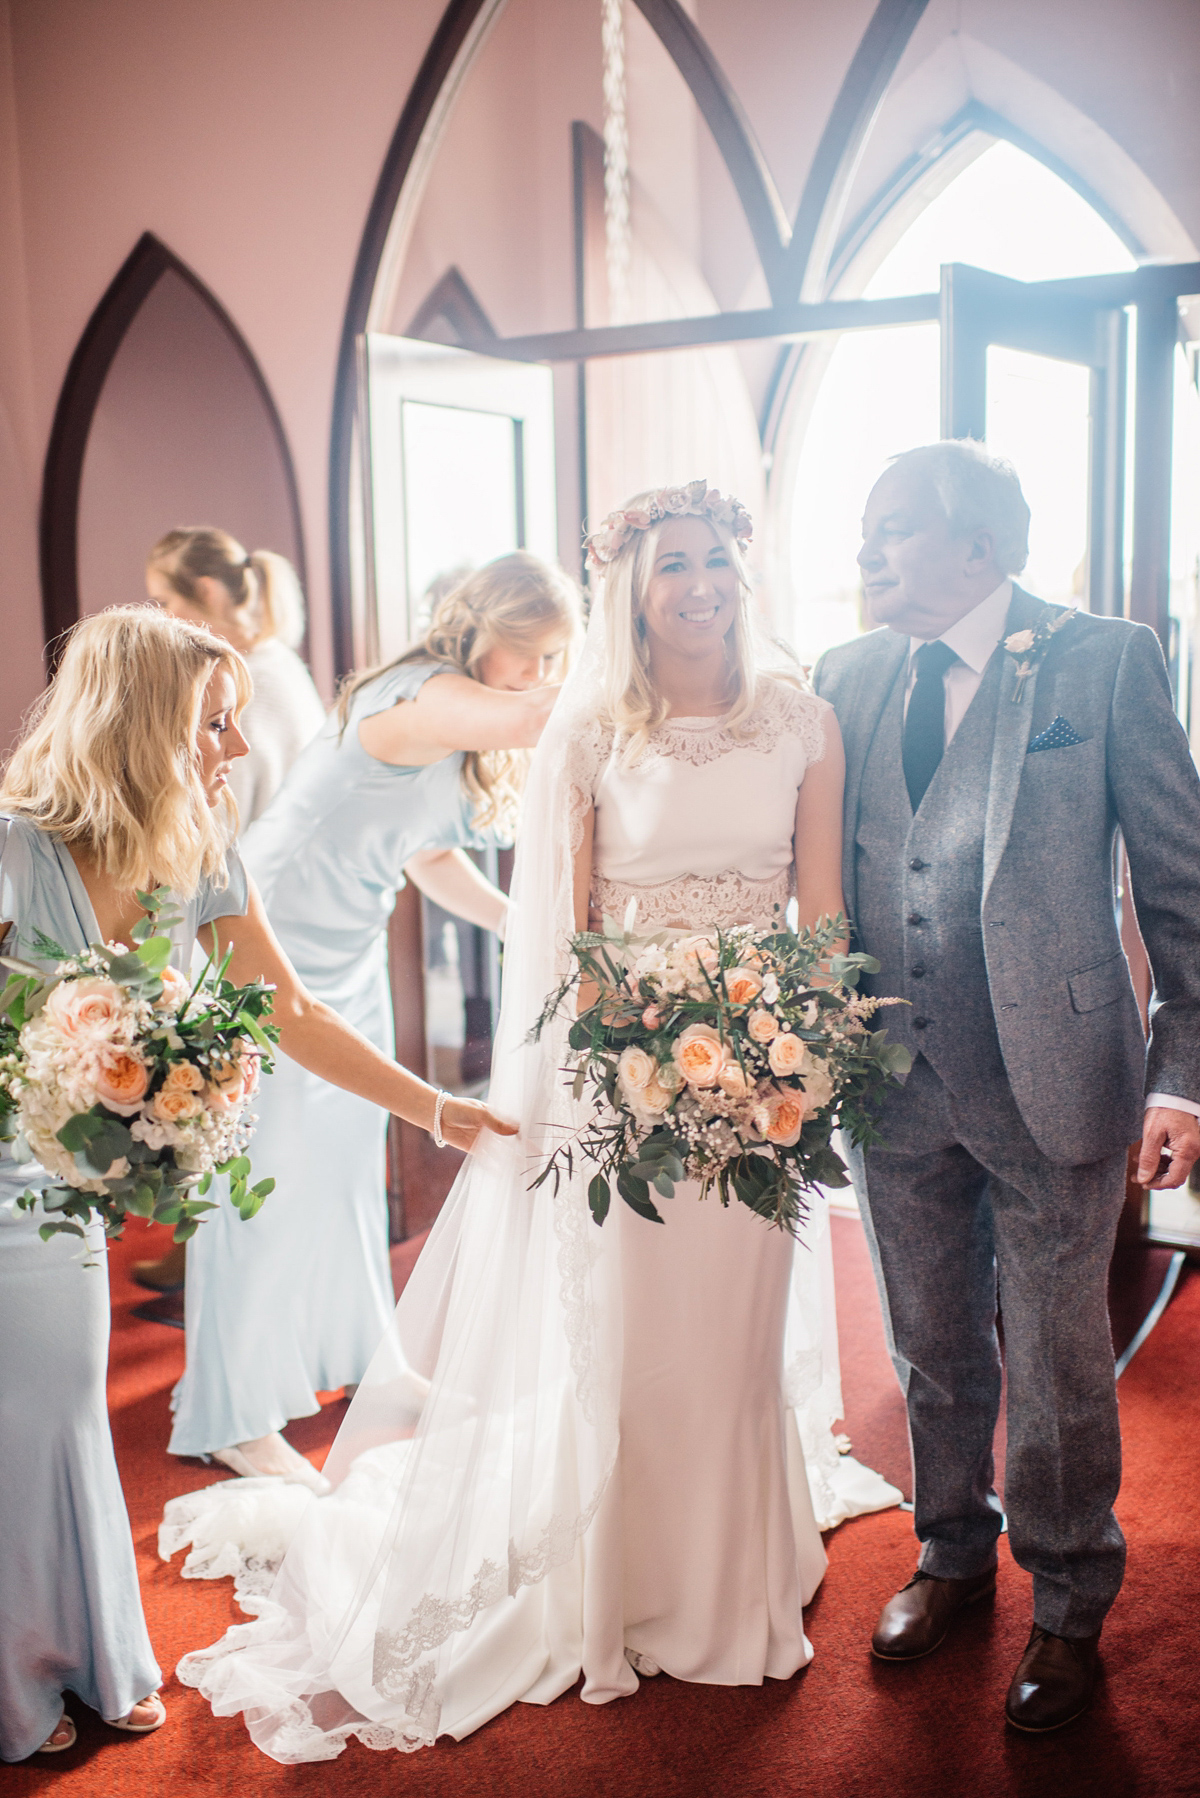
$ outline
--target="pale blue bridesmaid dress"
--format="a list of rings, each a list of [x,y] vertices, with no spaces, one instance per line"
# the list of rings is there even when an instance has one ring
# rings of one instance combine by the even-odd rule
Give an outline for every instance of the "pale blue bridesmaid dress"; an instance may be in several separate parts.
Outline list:
[[[187,1367],[176,1393],[171,1453],[197,1456],[263,1436],[319,1409],[316,1393],[359,1381],[395,1310],[388,1253],[385,1171],[386,1112],[280,1058],[255,1101],[259,1120],[250,1151],[255,1177],[274,1176],[277,1189],[249,1226],[225,1205],[189,1243],[186,1290]],[[305,985],[389,1056],[394,1054],[393,1017],[387,971],[387,926],[406,862],[422,849],[482,845],[488,840],[471,829],[471,803],[461,787],[461,753],[422,768],[387,765],[366,753],[357,736],[359,722],[417,694],[439,665],[409,663],[381,674],[356,694],[344,733],[335,714],[296,761],[272,803],[241,840],[242,853],[279,939]]]
[[[142,1614],[133,1544],[111,1439],[105,1392],[110,1315],[108,1274],[102,1228],[93,1227],[88,1242],[97,1265],[90,1267],[78,1238],[60,1235],[43,1244],[38,1233],[44,1214],[16,1210],[16,1198],[49,1179],[36,1163],[19,1167],[0,1144],[0,1759],[16,1762],[35,1752],[51,1734],[62,1711],[62,1692],[69,1689],[107,1720],[119,1719],[162,1683]],[[31,961],[37,929],[71,953],[100,938],[95,917],[75,864],[63,844],[21,819],[0,817],[0,919],[13,924],[4,951]],[[230,852],[228,887],[204,883],[177,930],[174,963],[185,969],[196,930],[211,919],[246,911],[246,884],[237,855]]]

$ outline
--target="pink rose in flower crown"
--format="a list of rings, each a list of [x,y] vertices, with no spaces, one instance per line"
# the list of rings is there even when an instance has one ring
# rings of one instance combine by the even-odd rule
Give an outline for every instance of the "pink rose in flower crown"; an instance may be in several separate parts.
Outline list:
[[[699,1087],[710,1087],[716,1083],[719,1074],[726,1061],[726,1054],[717,1031],[711,1026],[701,1023],[694,1023],[681,1032],[673,1047],[674,1061],[688,1084]]]
[[[746,1026],[752,1041],[761,1045],[769,1044],[779,1033],[779,1023],[773,1013],[757,1007],[747,1015]]]
[[[166,1123],[177,1123],[199,1115],[203,1109],[201,1101],[195,1092],[185,1089],[164,1087],[155,1096],[149,1108],[150,1114],[155,1121]]]
[[[725,971],[723,978],[727,997],[730,1003],[736,1005],[748,1005],[759,995],[763,983],[759,975],[750,967],[741,965]]]
[[[810,1063],[809,1051],[806,1044],[793,1034],[785,1032],[773,1038],[768,1051],[768,1061],[772,1072],[780,1077],[794,1077],[802,1075]]]
[[[103,1044],[97,1051],[91,1071],[91,1082],[100,1103],[120,1115],[131,1116],[139,1109],[149,1084],[150,1070],[140,1056],[130,1050]]]
[[[51,991],[44,1008],[45,1016],[67,1042],[78,1044],[108,1040],[129,1035],[132,1028],[132,1018],[128,1002],[120,988],[106,979],[94,977],[61,982]]]

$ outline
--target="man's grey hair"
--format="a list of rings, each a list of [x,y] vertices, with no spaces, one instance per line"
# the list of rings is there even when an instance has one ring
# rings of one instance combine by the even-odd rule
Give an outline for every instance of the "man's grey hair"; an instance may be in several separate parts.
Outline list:
[[[1019,573],[1027,563],[1030,512],[1013,465],[973,439],[946,440],[904,452],[892,458],[891,466],[913,472],[924,480],[935,497],[953,537],[967,537],[984,528],[992,535],[996,566],[1004,576]]]

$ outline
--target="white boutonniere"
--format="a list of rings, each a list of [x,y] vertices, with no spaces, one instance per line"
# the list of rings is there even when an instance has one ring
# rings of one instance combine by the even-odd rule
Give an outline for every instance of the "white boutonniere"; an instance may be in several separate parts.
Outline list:
[[[1019,704],[1023,701],[1025,685],[1042,661],[1055,634],[1076,616],[1078,608],[1072,608],[1042,623],[1035,629],[1027,629],[1012,633],[1002,641],[1006,652],[1013,656],[1016,664],[1014,689],[1011,698],[1013,703]]]

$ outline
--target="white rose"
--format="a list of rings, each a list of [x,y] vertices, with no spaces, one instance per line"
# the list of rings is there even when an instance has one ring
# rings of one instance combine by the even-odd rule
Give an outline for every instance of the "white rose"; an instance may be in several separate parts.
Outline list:
[[[635,1045],[630,1045],[623,1050],[618,1062],[618,1080],[625,1093],[640,1093],[655,1073],[655,1061],[646,1051]]]
[[[802,1083],[810,1114],[823,1109],[831,1103],[834,1092],[834,1080],[825,1067],[814,1063],[802,1076]]]

